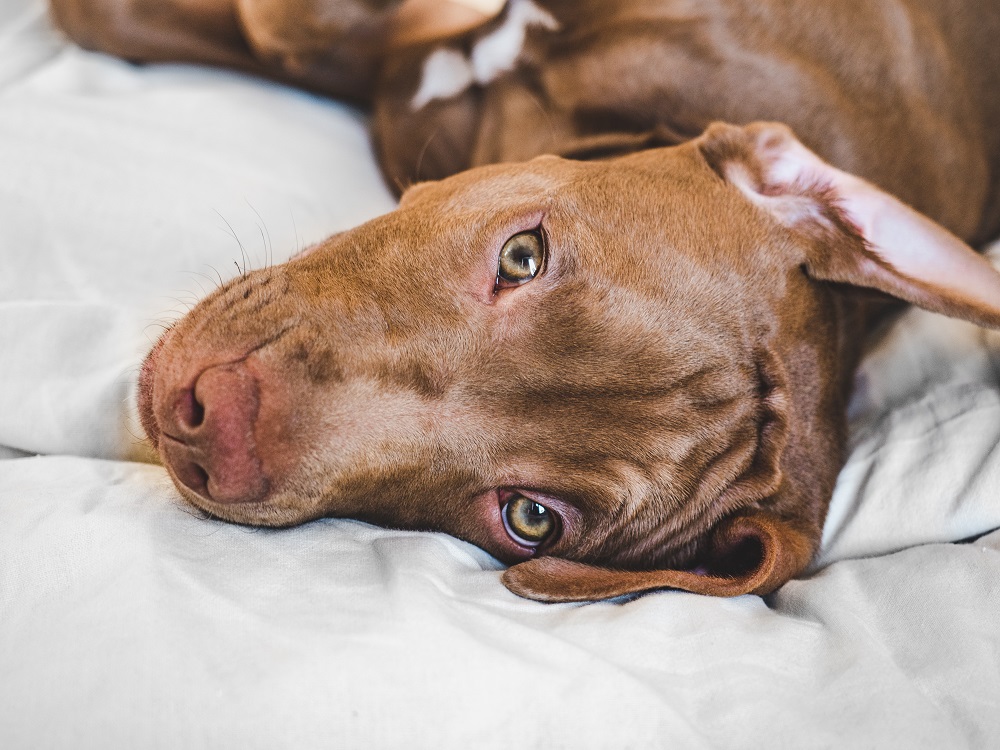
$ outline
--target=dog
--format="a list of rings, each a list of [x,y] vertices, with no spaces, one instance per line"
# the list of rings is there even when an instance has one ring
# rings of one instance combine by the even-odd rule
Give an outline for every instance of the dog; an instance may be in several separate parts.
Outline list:
[[[244,273],[216,290],[162,336],[142,365],[139,404],[143,425],[183,497],[214,516],[239,523],[284,527],[331,514],[399,528],[438,530],[471,541],[510,566],[501,579],[515,593],[542,601],[586,601],[672,588],[712,595],[768,594],[804,570],[815,554],[846,441],[846,405],[866,334],[903,302],[1000,328],[1000,275],[968,246],[1000,234],[1000,3],[981,0],[877,0],[867,3],[796,0],[510,0],[496,17],[456,12],[439,21],[425,4],[355,0],[164,0],[54,0],[55,19],[79,43],[138,61],[176,60],[227,66],[371,105],[374,141],[386,178],[402,195],[398,210],[313,246],[283,265]]]

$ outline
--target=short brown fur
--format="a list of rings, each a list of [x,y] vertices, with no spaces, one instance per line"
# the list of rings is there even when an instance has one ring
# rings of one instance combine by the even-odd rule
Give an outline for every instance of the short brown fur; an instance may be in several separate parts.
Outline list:
[[[414,107],[423,60],[442,46],[465,51],[505,21],[455,14],[444,21],[391,0],[169,0],[56,0],[55,16],[76,40],[136,60],[184,60],[229,66],[372,104],[375,141],[388,181],[404,194],[399,210],[331,239],[283,266],[248,273],[211,295],[165,335],[143,366],[141,403],[144,425],[185,497],[214,515],[245,524],[290,525],[328,514],[455,534],[513,564],[503,581],[517,593],[547,601],[601,598],[671,586],[714,595],[770,592],[804,569],[815,552],[844,449],[846,402],[866,331],[893,305],[887,294],[988,325],[1000,324],[999,282],[960,240],[980,242],[1000,232],[1000,11],[994,2],[966,0],[784,1],[780,0],[539,1],[559,24],[558,32],[530,29],[516,68],[486,84]],[[505,539],[499,509],[511,491],[525,492],[561,512],[562,534],[536,551]],[[544,272],[524,287],[495,290],[496,256],[506,237],[525,230],[541,231],[549,248]],[[868,215],[891,219],[940,254],[939,264],[972,269],[975,285],[940,281],[878,231]],[[802,168],[799,180],[784,180],[782,163]]]

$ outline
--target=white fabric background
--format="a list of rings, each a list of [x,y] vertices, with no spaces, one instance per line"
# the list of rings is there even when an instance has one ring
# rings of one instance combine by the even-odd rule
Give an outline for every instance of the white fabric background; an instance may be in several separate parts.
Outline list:
[[[859,377],[850,460],[841,475],[816,570],[770,597],[717,600],[674,591],[590,605],[543,605],[518,599],[499,584],[497,563],[479,549],[442,535],[386,531],[351,521],[327,520],[284,531],[253,530],[206,520],[182,503],[137,436],[131,403],[137,364],[163,322],[244,261],[235,234],[253,265],[280,259],[323,236],[391,209],[358,114],[338,104],[232,74],[180,66],[138,67],[68,46],[49,28],[38,0],[0,0],[0,748],[680,748],[830,747],[983,748],[1000,746],[1000,405],[1000,343],[996,334],[914,310],[899,321],[867,360]]]

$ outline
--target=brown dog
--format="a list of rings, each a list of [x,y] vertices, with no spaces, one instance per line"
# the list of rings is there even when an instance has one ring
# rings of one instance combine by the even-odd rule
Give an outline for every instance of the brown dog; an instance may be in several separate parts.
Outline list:
[[[986,325],[1000,326],[1000,275],[959,239],[983,240],[1000,230],[1000,97],[994,87],[1000,14],[970,2],[800,3],[776,2],[509,2],[501,16],[446,39],[394,48],[396,17],[358,1],[169,3],[150,14],[141,2],[65,2],[56,14],[78,40],[137,59],[184,59],[234,65],[346,96],[359,96],[379,78],[375,120],[383,167],[401,183],[550,151],[578,157],[638,152],[592,161],[545,156],[526,163],[483,167],[407,190],[398,211],[332,238],[283,266],[248,273],[213,293],[162,338],[143,366],[140,405],[146,430],[185,497],[214,515],[246,524],[289,525],[328,514],[394,526],[448,531],[514,564],[503,579],[517,593],[545,600],[580,600],[668,587],[721,595],[771,591],[807,566],[816,546],[844,448],[845,404],[865,331],[894,297]],[[872,181],[836,169],[809,150],[783,124],[717,125],[681,145],[657,149],[720,118],[744,122],[763,116],[789,122],[822,156]],[[900,196],[954,231],[954,235],[872,183]]]

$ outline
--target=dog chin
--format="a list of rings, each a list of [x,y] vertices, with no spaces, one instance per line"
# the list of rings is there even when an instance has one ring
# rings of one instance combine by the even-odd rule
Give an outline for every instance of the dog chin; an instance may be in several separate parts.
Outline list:
[[[174,482],[185,501],[195,508],[211,517],[227,522],[254,527],[282,528],[296,526],[326,516],[322,510],[310,510],[299,507],[295,508],[283,506],[280,497],[270,498],[265,502],[256,501],[225,503],[214,502],[191,491],[175,479]]]

